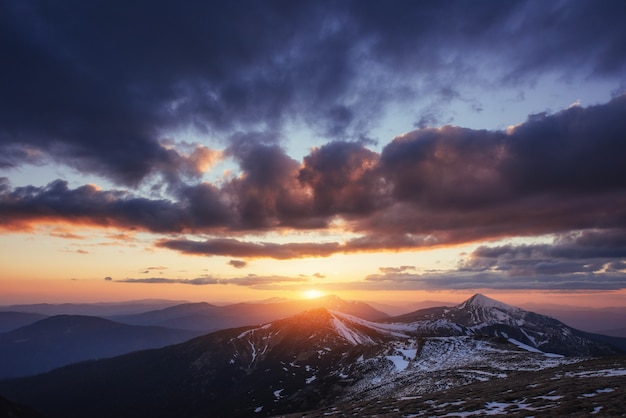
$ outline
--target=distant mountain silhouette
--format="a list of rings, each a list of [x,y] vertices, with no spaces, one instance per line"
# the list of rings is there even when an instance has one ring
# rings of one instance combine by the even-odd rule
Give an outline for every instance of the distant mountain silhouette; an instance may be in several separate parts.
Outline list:
[[[199,334],[195,332],[155,327],[148,327],[127,325],[96,317],[67,315],[60,315],[47,318],[34,323],[0,335],[0,378],[23,376],[45,372],[64,365],[91,359],[111,357],[142,349],[155,348],[182,342]]]
[[[31,324],[40,320],[46,318],[46,315],[34,313],[22,312],[4,311],[0,311],[0,333],[8,332],[21,327]]]
[[[218,306],[206,303],[186,303],[159,310],[152,311],[134,315],[116,316],[110,318],[120,322],[137,325],[149,325],[209,332],[217,330],[264,323],[278,319],[285,318],[303,311],[323,307],[350,314],[364,319],[373,320],[382,319],[389,316],[385,313],[380,311],[363,302],[346,301],[333,295],[313,299],[275,302],[265,301],[258,303],[241,303],[223,306]]]
[[[553,317],[572,327],[583,331],[595,333],[604,334],[607,329],[611,327],[618,329],[622,324],[626,323],[626,307],[612,307],[598,308],[550,305],[529,305],[526,309],[539,313]],[[626,337],[626,332],[616,336]]]
[[[24,304],[5,306],[0,307],[0,311],[9,311],[35,313],[43,314],[47,316],[60,315],[75,315],[98,316],[103,317],[115,315],[123,315],[139,313],[151,310],[160,309],[179,304],[184,303],[183,301],[179,301],[155,299],[148,299],[144,300],[117,302],[79,303],[66,303],[56,304],[50,303]]]

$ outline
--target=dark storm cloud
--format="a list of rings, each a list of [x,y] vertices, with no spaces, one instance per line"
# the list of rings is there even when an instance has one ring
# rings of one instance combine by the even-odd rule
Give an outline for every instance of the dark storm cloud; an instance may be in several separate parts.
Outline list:
[[[606,104],[586,108],[574,107],[552,115],[534,116],[508,132],[471,130],[455,127],[419,130],[395,139],[385,147],[380,158],[380,172],[391,190],[394,204],[364,220],[360,227],[365,231],[379,233],[366,239],[385,242],[385,235],[398,237],[399,242],[424,240],[433,244],[457,243],[516,235],[533,235],[589,228],[622,228],[626,222],[626,169],[620,156],[626,155],[626,142],[622,139],[626,128],[626,96],[621,96]]]
[[[425,2],[399,1],[392,4],[375,1],[296,1],[172,2],[167,0],[122,2],[29,1],[0,3],[0,48],[3,52],[3,64],[0,68],[0,163],[4,168],[40,161],[39,154],[82,171],[98,174],[130,186],[150,175],[164,175],[168,181],[177,180],[181,155],[159,145],[163,132],[190,126],[203,132],[230,133],[235,130],[278,129],[286,121],[302,121],[320,133],[337,139],[365,134],[390,102],[408,103],[417,95],[431,94],[446,99],[456,83],[482,80],[477,66],[486,62],[495,70],[496,83],[529,81],[542,72],[612,75],[624,73],[626,58],[626,29],[622,22],[625,5],[620,1],[525,2]]]
[[[463,263],[455,270],[421,273],[410,273],[400,269],[381,269],[381,273],[368,276],[366,280],[368,286],[381,286],[386,284],[395,288],[418,289],[477,289],[484,288],[507,289],[568,290],[613,290],[626,288],[626,230],[590,230],[557,237],[552,244],[481,246],[471,253]]]
[[[170,238],[159,241],[159,245],[188,253],[223,255],[234,257],[265,257],[284,258],[308,256],[325,256],[339,252],[397,250],[438,246],[515,236],[528,236],[589,229],[609,230],[626,228],[626,167],[621,159],[626,153],[626,96],[620,96],[606,104],[586,108],[575,107],[550,115],[536,115],[507,132],[468,129],[448,126],[437,129],[421,129],[396,138],[379,155],[361,143],[335,141],[315,149],[299,163],[287,155],[274,134],[236,134],[225,152],[240,164],[242,175],[227,178],[219,185],[204,183],[189,185],[181,183],[172,188],[175,200],[137,197],[126,191],[104,191],[90,185],[70,189],[65,181],[58,180],[45,187],[11,187],[7,179],[0,180],[0,217],[3,227],[11,228],[47,221],[117,226],[164,233],[210,233],[217,237],[204,242]],[[251,231],[261,233],[274,229],[323,229],[338,219],[345,221],[340,227],[361,235],[342,243],[298,244],[247,243],[228,238]]]
[[[205,228],[222,225],[228,217],[228,209],[221,205],[216,196],[214,201],[210,199],[214,192],[212,186],[200,185],[187,189],[185,197],[180,203],[167,200],[152,200],[145,198],[134,197],[123,191],[102,191],[92,185],[85,185],[72,190],[64,180],[57,180],[44,187],[17,187],[11,190],[6,181],[0,181],[0,219],[4,228],[14,225],[27,227],[40,222],[66,222],[80,224],[102,226],[114,226],[158,232],[181,232],[187,229]],[[195,196],[202,193],[201,197]]]
[[[297,181],[299,163],[287,155],[283,149],[278,145],[275,136],[255,133],[251,134],[234,136],[232,140],[233,144],[227,149],[226,154],[232,156],[239,164],[242,171],[242,176],[233,179],[224,186],[224,191],[234,203],[235,208],[238,215],[238,227],[244,229],[260,229],[290,225],[295,226],[302,222],[305,226],[313,218],[307,204],[307,199]]]
[[[287,259],[307,257],[326,257],[341,251],[345,248],[338,243],[334,242],[324,243],[293,243],[281,244],[265,242],[260,243],[250,242],[246,242],[235,239],[225,238],[220,238],[216,239],[210,239],[202,242],[183,239],[162,239],[155,244],[159,247],[173,249],[185,254],[195,255],[216,256],[226,256],[250,258],[262,258]]]
[[[375,170],[378,160],[378,154],[369,150],[359,143],[341,142],[332,142],[314,150],[304,158],[304,167],[299,171],[298,178],[301,184],[310,187],[314,195],[313,204],[316,214],[324,216],[340,214],[366,214],[383,205],[381,198],[384,194],[382,180]]]
[[[567,290],[613,290],[626,288],[626,230],[605,231],[591,230],[556,238],[552,244],[481,246],[471,253],[455,270],[421,273],[411,273],[401,268],[381,269],[381,274],[374,274],[366,277],[364,287],[373,287],[388,286],[400,289],[478,289],[483,288],[506,289]]]
[[[588,230],[578,233],[572,233],[557,237],[552,244],[518,245],[509,245],[492,247],[486,246],[480,246],[473,252],[462,266],[460,270],[475,271],[504,271],[511,275],[515,275],[521,272],[525,274],[543,273],[556,274],[574,272],[617,270],[626,258],[626,229],[616,229],[612,230]]]
[[[439,289],[462,290],[472,290],[488,288],[503,290],[597,290],[613,290],[626,289],[626,273],[620,272],[614,272],[601,274],[589,272],[576,272],[578,273],[520,275],[514,277],[504,276],[498,272],[483,272],[471,273],[450,271],[450,272],[416,274],[375,274],[366,277],[364,282],[347,284],[347,288],[367,290],[385,289],[408,290],[430,290]]]

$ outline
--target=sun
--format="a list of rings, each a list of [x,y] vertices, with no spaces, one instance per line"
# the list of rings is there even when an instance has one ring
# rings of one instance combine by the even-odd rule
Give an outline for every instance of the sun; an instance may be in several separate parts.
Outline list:
[[[324,292],[314,289],[310,289],[305,291],[302,293],[303,298],[308,299],[313,299],[321,297],[324,295]]]

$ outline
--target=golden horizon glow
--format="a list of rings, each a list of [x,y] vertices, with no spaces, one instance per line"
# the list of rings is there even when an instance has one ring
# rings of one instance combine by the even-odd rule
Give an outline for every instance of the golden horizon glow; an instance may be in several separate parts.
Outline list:
[[[319,290],[315,289],[309,289],[303,292],[302,293],[302,297],[305,299],[314,299],[319,298],[325,295],[325,293]]]

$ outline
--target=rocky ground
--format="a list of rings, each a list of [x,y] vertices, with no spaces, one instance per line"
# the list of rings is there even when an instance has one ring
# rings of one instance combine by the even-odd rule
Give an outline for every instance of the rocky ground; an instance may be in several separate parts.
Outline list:
[[[388,417],[436,417],[499,416],[526,417],[530,416],[553,417],[583,417],[596,416],[613,417],[626,416],[626,357],[603,358],[558,365],[551,368],[533,371],[525,371],[509,375],[503,378],[491,379],[424,394],[394,396],[339,403],[329,408],[284,416],[289,418],[300,417],[312,418],[319,417],[367,416]]]

